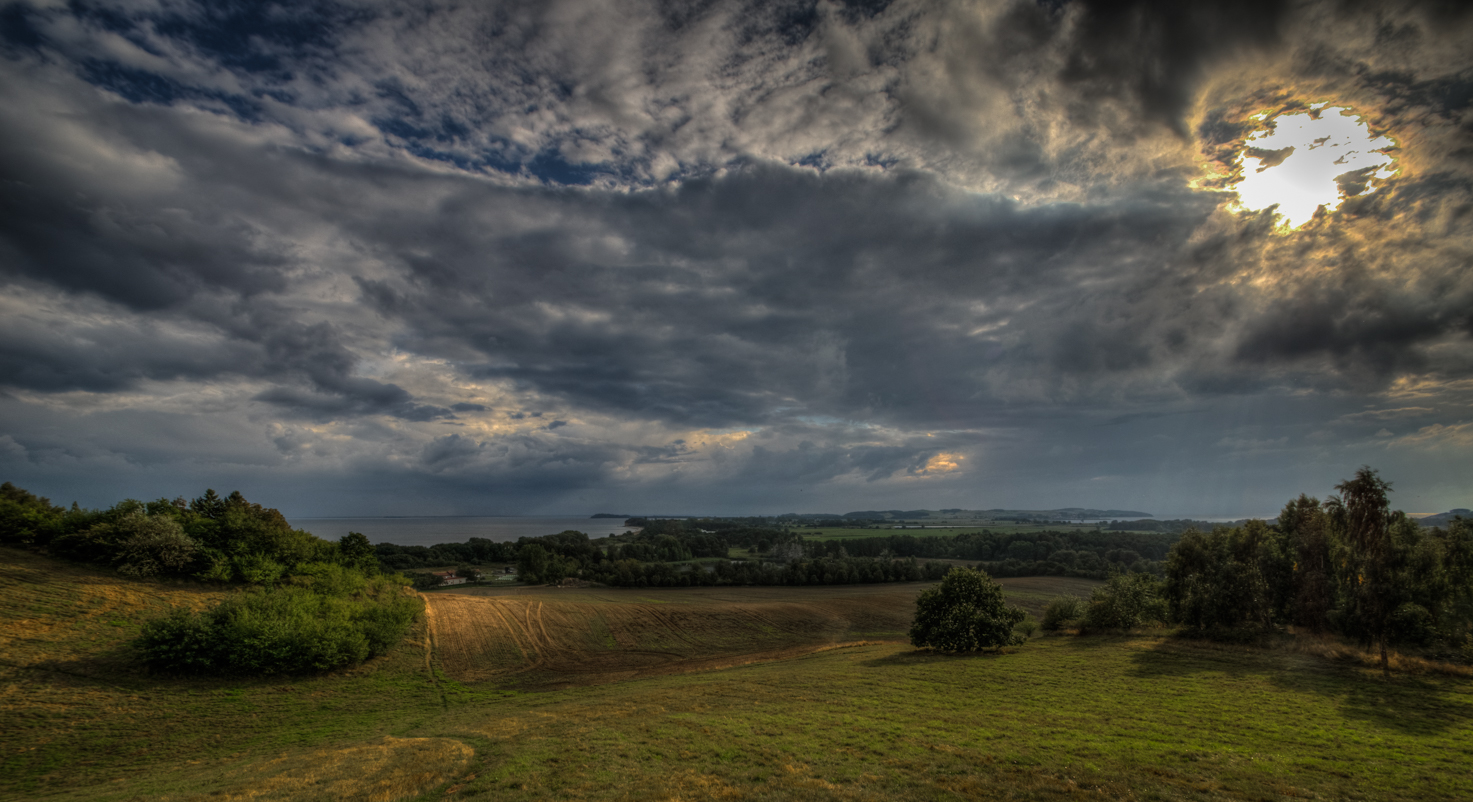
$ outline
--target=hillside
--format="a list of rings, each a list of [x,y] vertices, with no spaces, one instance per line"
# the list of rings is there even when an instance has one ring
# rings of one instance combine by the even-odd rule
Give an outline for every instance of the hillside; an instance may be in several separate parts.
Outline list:
[[[843,645],[904,621],[906,596],[923,585],[871,586],[879,601],[848,587],[741,590],[530,590],[502,595],[429,594],[432,626],[421,626],[393,652],[349,672],[307,677],[180,679],[143,674],[125,647],[137,620],[172,604],[203,604],[212,594],[197,588],[131,581],[0,548],[0,625],[6,638],[0,672],[0,798],[74,800],[445,800],[644,799],[899,800],[983,798],[1451,800],[1473,798],[1473,687],[1465,678],[1399,674],[1386,683],[1372,670],[1301,653],[1178,641],[1153,633],[1108,637],[1041,636],[1009,654],[956,657],[917,652],[901,642]],[[664,652],[656,670],[585,671],[579,666],[638,649]],[[1008,580],[1009,597],[1034,609],[1057,588],[1043,580]],[[513,644],[477,624],[490,611]],[[738,665],[717,670],[699,660],[712,652]],[[676,636],[700,625],[711,630],[677,644]],[[718,631],[730,623],[738,632],[726,643]],[[475,680],[483,658],[496,669]]]

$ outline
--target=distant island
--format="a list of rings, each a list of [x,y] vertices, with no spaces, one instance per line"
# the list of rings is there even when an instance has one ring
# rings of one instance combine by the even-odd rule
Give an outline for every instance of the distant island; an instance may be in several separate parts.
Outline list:
[[[1071,507],[1046,510],[1029,510],[996,508],[985,510],[971,510],[956,508],[937,510],[871,510],[847,512],[843,514],[821,513],[788,513],[777,517],[794,519],[898,520],[981,520],[1022,521],[1143,518],[1155,517],[1150,513],[1130,510],[1100,509]]]
[[[819,522],[845,522],[832,524],[845,526],[859,522],[925,522],[930,525],[954,522],[958,525],[968,525],[981,522],[1043,523],[1077,521],[1096,521],[1155,518],[1152,513],[1128,510],[1069,507],[1045,510],[1033,510],[996,508],[984,510],[953,508],[934,510],[923,509],[907,510],[867,510],[842,513],[799,513],[791,512],[778,515],[726,516],[710,516],[695,514],[622,516],[604,513],[595,514],[591,518],[619,518],[641,520],[672,519],[742,519],[812,523]]]
[[[592,519],[626,519],[632,517],[632,516],[624,514],[598,513],[591,516]]]

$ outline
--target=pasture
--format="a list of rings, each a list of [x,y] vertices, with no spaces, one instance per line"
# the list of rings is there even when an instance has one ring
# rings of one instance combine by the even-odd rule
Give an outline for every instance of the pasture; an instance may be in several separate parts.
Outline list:
[[[1117,636],[1047,636],[1005,654],[959,657],[917,652],[898,640],[919,584],[790,588],[629,590],[497,588],[475,593],[431,592],[426,622],[394,652],[350,672],[312,677],[178,679],[145,674],[125,647],[137,620],[167,604],[204,604],[212,592],[193,587],[138,583],[0,548],[0,621],[6,638],[0,672],[0,798],[101,800],[392,799],[448,800],[979,799],[1473,799],[1473,687],[1466,678],[1404,673],[1384,682],[1372,669],[1283,649],[1228,647],[1176,640],[1157,632]],[[1087,592],[1087,580],[1003,579],[1011,599],[1035,611],[1055,592]]]

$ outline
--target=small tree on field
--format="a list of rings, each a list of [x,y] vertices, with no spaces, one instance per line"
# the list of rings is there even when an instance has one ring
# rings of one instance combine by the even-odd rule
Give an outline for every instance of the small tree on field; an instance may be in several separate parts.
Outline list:
[[[953,568],[938,585],[923,592],[917,600],[916,615],[909,635],[914,646],[949,652],[967,652],[1021,644],[1024,638],[1013,633],[1013,628],[1027,616],[1023,610],[1005,604],[1002,589],[985,573],[968,568]]]

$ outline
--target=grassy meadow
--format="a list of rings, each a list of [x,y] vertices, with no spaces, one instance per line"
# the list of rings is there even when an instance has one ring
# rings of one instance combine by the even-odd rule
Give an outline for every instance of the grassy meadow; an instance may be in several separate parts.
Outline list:
[[[215,592],[190,586],[139,582],[5,548],[0,551],[0,798],[115,800],[415,799],[428,800],[971,799],[1328,799],[1409,800],[1473,798],[1473,681],[1456,675],[1398,673],[1388,683],[1374,669],[1289,648],[1231,647],[1174,639],[1159,632],[1113,636],[1040,636],[1008,654],[958,657],[916,652],[902,641],[911,602],[924,585],[634,590],[498,588],[476,593],[430,592],[426,618],[398,649],[355,670],[317,677],[179,679],[146,675],[126,645],[141,619],[173,604],[207,604]],[[1087,579],[1001,579],[1013,601],[1035,611],[1058,592],[1088,593]]]

